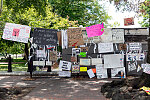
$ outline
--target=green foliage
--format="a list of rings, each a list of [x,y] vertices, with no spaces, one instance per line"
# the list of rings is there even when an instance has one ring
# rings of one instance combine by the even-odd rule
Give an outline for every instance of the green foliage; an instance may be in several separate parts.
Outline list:
[[[108,24],[107,20],[111,18],[110,17],[107,13],[103,7],[104,6],[99,5],[98,0],[49,0],[50,4],[51,4],[53,9],[51,10],[54,12],[58,14],[58,15],[63,17],[64,18],[69,18],[69,20],[74,21],[78,21],[79,24],[85,26],[87,26],[100,23],[105,22],[106,26]]]

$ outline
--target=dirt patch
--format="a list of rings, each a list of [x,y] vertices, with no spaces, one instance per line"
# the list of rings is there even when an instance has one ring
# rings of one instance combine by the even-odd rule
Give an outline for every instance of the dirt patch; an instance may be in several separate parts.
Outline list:
[[[32,87],[11,87],[9,88],[0,88],[0,100],[21,100],[21,98],[28,94],[29,92],[30,94],[30,91],[34,88]]]

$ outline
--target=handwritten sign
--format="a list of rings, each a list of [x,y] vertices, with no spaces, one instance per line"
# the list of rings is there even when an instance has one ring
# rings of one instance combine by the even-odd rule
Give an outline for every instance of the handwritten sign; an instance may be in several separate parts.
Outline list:
[[[35,28],[34,30],[33,39],[33,43],[40,45],[51,45],[49,44],[56,46],[57,44],[57,39],[58,41],[57,34],[57,30],[53,29],[47,29],[39,28]]]
[[[79,73],[80,67],[79,65],[72,65],[72,73]]]
[[[98,79],[104,78],[108,78],[107,73],[107,69],[103,67],[105,66],[103,64],[99,64],[97,65],[96,66],[96,74]]]
[[[111,69],[111,78],[125,78],[126,77],[125,72],[125,67],[121,68],[115,68]]]
[[[112,51],[114,51],[113,44],[114,43],[99,43],[98,45],[98,49],[99,53],[114,52]]]
[[[92,70],[93,69],[89,69],[88,71],[87,69],[87,72],[90,78],[96,77],[95,76],[95,75]]]
[[[45,66],[45,61],[33,61],[33,65],[36,66]]]
[[[85,65],[89,66],[90,64],[90,59],[81,59],[80,57],[80,65]]]
[[[71,67],[71,62],[65,61],[60,60],[59,67],[60,71],[62,71],[63,69],[63,71],[67,70],[70,71]]]
[[[112,29],[112,35],[113,43],[124,43],[124,29]]]
[[[88,53],[84,52],[80,52],[80,57],[86,57],[86,54]]]
[[[120,54],[110,54],[108,55],[104,55],[104,68],[113,68],[124,67],[124,55]]]
[[[72,55],[76,56],[80,54],[81,49],[79,48],[72,48]]]
[[[101,35],[99,39],[101,43],[102,42],[106,42],[104,43],[108,42],[106,43],[112,42],[112,33],[111,28],[107,28],[103,29],[105,30],[103,34]]]
[[[91,59],[92,65],[102,64],[102,58],[93,58]]]
[[[55,51],[50,51],[49,55],[51,55],[49,57],[50,61],[57,61],[57,52]]]
[[[10,23],[6,23],[3,34],[2,38],[6,40],[16,41],[19,42],[28,43],[29,34],[30,34],[31,27],[24,25]]]
[[[132,17],[130,18],[124,18],[124,26],[133,25],[134,25],[134,18]]]
[[[84,45],[84,43],[82,33],[82,29],[80,28],[70,28],[67,30],[68,40],[68,45],[69,47],[76,46]]]
[[[46,57],[46,55],[44,50],[37,50],[37,57],[47,58]]]
[[[86,27],[86,29],[88,37],[91,37],[98,36],[102,35],[104,31],[104,27],[103,22],[102,24],[98,24],[90,26],[91,27]]]
[[[142,48],[141,43],[129,43],[129,50],[134,51],[138,51],[142,50]]]

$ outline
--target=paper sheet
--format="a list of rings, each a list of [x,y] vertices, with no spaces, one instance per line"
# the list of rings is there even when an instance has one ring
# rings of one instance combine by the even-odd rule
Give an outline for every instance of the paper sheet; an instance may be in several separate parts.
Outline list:
[[[124,29],[112,29],[112,35],[113,43],[124,43]]]
[[[114,43],[99,43],[98,46],[98,52],[100,53],[113,52],[114,51],[113,44]]]
[[[66,70],[65,71],[67,70],[70,71],[71,69],[71,62],[60,60],[59,66],[59,70],[62,71]]]
[[[111,78],[121,78],[121,77],[122,76],[122,78],[124,78],[126,77],[125,71],[125,67],[121,68],[115,68],[111,69]],[[121,75],[121,74],[122,74],[122,75]]]
[[[88,65],[86,66],[92,65],[90,63],[90,59],[84,59],[80,58],[80,65]]]
[[[95,75],[92,70],[93,69],[89,69],[88,71],[87,69],[87,72],[90,78],[96,77],[95,76]]]
[[[69,71],[59,71],[59,76],[62,77],[71,77],[71,72]]]
[[[122,54],[107,54],[109,55],[104,55],[104,68],[113,68],[124,67],[124,55]]]
[[[99,64],[97,65],[96,66],[96,74],[98,79],[104,78],[108,78],[107,73],[107,69],[103,67],[105,66],[103,64]]]
[[[102,63],[102,58],[92,58],[91,61],[91,65],[103,64]]]

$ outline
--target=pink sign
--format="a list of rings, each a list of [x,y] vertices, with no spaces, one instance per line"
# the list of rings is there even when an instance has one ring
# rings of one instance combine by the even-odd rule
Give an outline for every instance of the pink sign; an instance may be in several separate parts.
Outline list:
[[[18,37],[19,35],[19,33],[20,29],[13,29],[12,37],[13,36],[14,36]]]
[[[104,27],[103,22],[102,24],[98,24],[90,26],[91,27],[86,27],[86,31],[89,38],[90,37],[98,36],[102,35],[104,31]]]

